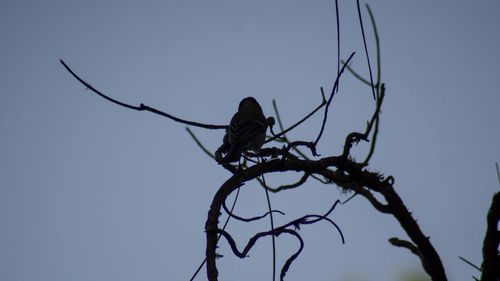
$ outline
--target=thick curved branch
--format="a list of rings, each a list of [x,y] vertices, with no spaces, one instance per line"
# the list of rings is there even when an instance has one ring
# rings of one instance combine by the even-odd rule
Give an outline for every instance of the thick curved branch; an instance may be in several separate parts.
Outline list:
[[[186,124],[188,125],[200,127],[208,129],[227,129],[228,125],[217,125],[205,124],[197,122],[185,120],[174,116],[141,103],[140,106],[135,106],[121,102],[110,97],[104,94],[85,81],[76,74],[71,69],[61,58],[60,60],[61,63],[70,74],[89,89],[100,96],[107,100],[120,106],[139,111],[148,111],[168,118],[180,123]]]
[[[382,188],[381,192],[390,207],[391,212],[401,225],[407,234],[418,248],[421,254],[420,258],[425,271],[429,274],[434,281],[442,281],[447,280],[444,268],[440,258],[434,247],[432,245],[428,237],[423,234],[416,221],[406,207],[399,196],[390,185],[387,185]]]
[[[421,260],[425,270],[434,281],[441,280],[447,280],[442,263],[437,253],[427,237],[423,234],[417,223],[392,187],[392,177],[384,178],[378,173],[363,170],[364,165],[352,161],[342,156],[332,156],[313,161],[294,158],[276,159],[252,166],[232,176],[217,192],[212,202],[206,224],[207,244],[207,274],[210,280],[217,280],[217,271],[215,263],[216,238],[218,219],[224,198],[236,188],[245,182],[265,173],[291,171],[301,171],[320,175],[329,180],[342,186],[354,182],[372,191],[382,193],[388,205],[383,208],[396,218],[412,241],[418,248],[422,255]],[[346,173],[338,173],[329,169],[331,166]]]
[[[207,241],[206,254],[207,264],[207,276],[209,280],[217,280],[218,273],[216,265],[217,236],[217,232],[223,234],[218,227],[218,220],[221,208],[228,195],[237,188],[243,185],[244,182],[251,180],[265,173],[277,171],[288,171],[305,169],[300,164],[309,163],[315,166],[317,161],[299,160],[287,160],[276,159],[258,164],[257,164],[235,174],[222,185],[217,192],[214,197],[208,213],[208,218],[205,226]],[[302,223],[307,223],[309,218],[318,218],[318,215],[309,215],[311,216],[306,216],[270,231],[274,233],[280,229],[284,229],[292,225],[296,227]],[[315,169],[322,169],[319,166]],[[239,254],[245,254],[245,251],[244,251]],[[339,158],[331,158],[335,159]]]

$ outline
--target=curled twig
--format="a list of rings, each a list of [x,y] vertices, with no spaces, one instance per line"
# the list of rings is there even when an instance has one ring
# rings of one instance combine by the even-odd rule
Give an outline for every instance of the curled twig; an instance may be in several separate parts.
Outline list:
[[[284,277],[289,268],[291,264],[298,256],[301,252],[304,246],[303,240],[299,234],[296,231],[284,228],[280,229],[276,229],[265,232],[258,233],[251,238],[241,253],[238,249],[234,240],[231,236],[227,231],[221,229],[217,230],[217,233],[221,234],[227,241],[230,247],[234,254],[240,258],[245,258],[250,250],[254,246],[258,239],[267,236],[271,235],[278,236],[284,233],[290,234],[294,236],[298,239],[300,243],[300,247],[294,254],[289,257],[283,266],[281,272],[280,276],[280,280],[284,280]]]
[[[340,202],[338,199],[324,215],[306,215],[276,228],[263,232],[258,233],[251,237],[242,251],[239,251],[233,238],[227,231],[218,228],[215,232],[226,238],[231,249],[235,255],[241,258],[245,258],[251,249],[260,238],[267,236],[272,235],[277,237],[283,233],[287,233],[295,236],[300,242],[300,247],[298,251],[288,258],[281,270],[280,279],[282,281],[291,264],[298,256],[303,249],[304,243],[300,235],[294,230],[288,228],[292,226],[299,230],[301,224],[312,224],[324,220],[328,221],[336,228],[340,235],[343,243],[345,243],[343,235],[339,227],[332,220],[327,217]]]
[[[263,218],[272,213],[278,213],[282,215],[284,215],[286,214],[278,210],[274,210],[268,211],[264,214],[263,215],[249,218],[244,218],[234,214],[227,208],[225,201],[224,202],[222,206],[226,213],[231,217],[237,220],[245,222],[249,222],[258,220]]]
[[[344,147],[342,156],[347,158],[353,145],[358,143],[360,140],[368,141],[367,137],[363,134],[356,132],[352,132],[346,137]]]
[[[381,91],[378,97],[375,110],[370,120],[367,124],[367,126],[364,133],[354,132],[351,133],[346,137],[342,157],[348,157],[350,153],[352,146],[362,140],[365,141],[369,141],[368,138],[369,134],[370,134],[374,124],[378,124],[377,120],[378,120],[381,108],[385,95],[385,87],[383,83],[381,86]],[[375,145],[375,141],[376,135],[378,131],[378,127],[376,125],[376,130],[374,133],[372,142],[369,153],[363,164],[367,165],[370,158],[373,153]]]
[[[292,167],[285,167],[286,163],[300,161],[296,163],[314,163],[312,161],[293,159],[288,159],[284,161],[279,159],[268,161],[255,165],[244,170],[240,173],[235,174],[221,186],[215,195],[210,208],[205,228],[207,237],[207,246],[206,250],[207,264],[207,276],[209,280],[217,280],[218,274],[216,264],[217,234],[219,233],[226,237],[218,228],[218,218],[225,199],[231,192],[240,186],[245,182],[253,179],[267,172],[284,170],[302,170]],[[302,224],[309,224],[324,219],[331,223],[334,222],[326,218],[333,208],[333,206],[324,216],[314,215],[309,215],[300,218],[280,227],[272,229],[270,233],[262,233],[253,237],[242,252],[238,252],[237,256],[245,256],[248,251],[258,238],[263,235],[272,235],[277,236],[281,230],[289,228],[291,226],[298,227]],[[235,243],[231,246],[235,248]],[[289,233],[289,229],[286,231]]]
[[[299,241],[300,242],[300,246],[298,250],[292,255],[289,257],[283,266],[280,275],[280,280],[283,281],[286,274],[291,264],[300,254],[303,249],[304,245],[303,239],[301,237],[297,232],[292,230],[287,229],[282,233],[288,233],[295,236]]]

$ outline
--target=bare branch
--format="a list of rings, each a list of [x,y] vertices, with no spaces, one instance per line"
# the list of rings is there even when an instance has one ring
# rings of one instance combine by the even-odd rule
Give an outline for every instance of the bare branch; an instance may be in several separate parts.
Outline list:
[[[216,265],[217,233],[224,235],[228,241],[230,236],[225,235],[217,226],[221,207],[224,203],[225,199],[232,191],[240,186],[245,182],[253,179],[265,173],[275,171],[295,170],[297,167],[293,168],[282,165],[290,162],[296,164],[302,161],[309,163],[314,163],[313,161],[303,160],[288,160],[284,161],[279,159],[276,159],[255,165],[235,174],[222,185],[214,196],[209,212],[205,228],[207,237],[207,246],[206,250],[207,266],[207,276],[209,280],[217,280],[218,271]],[[293,221],[280,227],[274,229],[270,232],[258,234],[252,238],[242,252],[235,252],[235,243],[230,243],[236,255],[240,257],[244,257],[258,237],[271,234],[277,236],[280,232],[288,227],[293,226],[297,227],[301,224],[308,223],[308,218],[314,218],[318,221],[318,215],[309,215]],[[333,208],[326,213],[329,214]],[[336,202],[334,206],[338,203]]]
[[[372,137],[370,148],[370,150],[366,158],[363,163],[368,164],[368,163],[372,156],[374,152],[376,142],[378,134],[378,130],[380,117],[380,111],[383,100],[385,96],[385,84],[382,83],[380,88],[380,92],[379,92],[377,87],[377,105],[376,110],[368,126],[367,130],[365,134],[367,137],[370,132],[374,122],[375,124],[375,128]]]
[[[357,0],[357,7],[359,19],[362,35],[364,47],[366,55],[367,61],[370,77],[370,85],[374,85],[373,80],[371,66],[368,52],[364,30],[360,7],[359,0]],[[373,86],[371,87],[373,96],[374,101],[376,99],[375,90]],[[346,65],[348,62],[347,60]]]
[[[381,65],[380,46],[380,41],[374,17],[369,5],[367,4],[366,3],[366,7],[368,11],[372,25],[373,30],[375,38],[376,49],[377,55],[377,81],[374,88],[378,88],[380,86],[381,78]]]
[[[266,140],[265,143],[267,143],[279,138],[283,135],[292,130],[299,125],[305,121],[313,115],[322,107],[327,103],[323,100],[321,104],[316,107],[313,111],[297,122],[285,130],[281,130],[283,131]],[[278,122],[280,122],[279,119]]]
[[[339,86],[339,80],[347,65],[353,57],[355,53],[356,52],[352,52],[348,59],[347,58],[346,64],[343,65],[339,73],[338,74],[333,86],[332,91],[328,100],[326,104],[323,121],[322,124],[320,131],[314,143],[317,145],[323,133],[326,123],[328,113],[328,109],[331,103],[335,93]]]
[[[78,75],[74,73],[68,65],[61,59],[60,62],[66,69],[70,74],[89,89],[100,96],[107,100],[120,106],[139,111],[147,111],[166,117],[175,121],[181,123],[188,125],[200,127],[208,129],[227,129],[228,125],[217,125],[205,124],[197,122],[185,120],[174,116],[151,107],[141,103],[140,106],[135,106],[121,102],[110,97],[104,94],[82,79]]]
[[[204,146],[198,139],[190,129],[189,127],[185,127],[186,130],[190,135],[199,147],[209,156],[213,159],[215,160],[215,156],[206,148]]]
[[[375,85],[370,84],[370,82],[365,79],[351,68],[348,64],[347,66],[346,64],[343,60],[341,61],[344,66],[345,64],[347,69],[353,76],[354,76],[363,83],[371,87],[375,87]]]
[[[235,219],[240,221],[247,222],[255,221],[261,219],[274,212],[278,213],[282,215],[286,215],[284,213],[278,210],[273,210],[269,211],[264,214],[263,215],[249,218],[244,218],[236,215],[231,211],[227,208],[225,201],[224,202],[222,206],[225,211],[230,217],[235,218]]]
[[[377,82],[375,83],[371,83],[364,78],[353,70],[350,66],[347,66],[347,68],[352,75],[354,76],[363,83],[375,89],[378,95],[378,90],[380,85],[381,77],[381,68],[380,47],[380,42],[378,33],[376,25],[373,14],[368,4],[366,4],[366,7],[368,11],[372,25],[373,30],[374,34],[376,47],[377,61]],[[341,62],[342,64],[346,64],[346,62],[342,61]]]
[[[218,233],[225,237],[229,244],[232,250],[235,255],[241,258],[245,258],[258,239],[269,235],[278,236],[284,233],[290,234],[296,237],[300,241],[300,246],[296,253],[289,257],[282,268],[280,276],[280,280],[284,280],[284,277],[290,266],[292,262],[296,259],[303,249],[304,243],[301,237],[296,231],[284,228],[279,228],[281,229],[277,229],[265,232],[258,233],[251,238],[241,253],[238,249],[234,240],[229,233],[223,230],[217,230]],[[209,275],[209,280],[211,280],[210,277]]]
[[[392,245],[409,249],[412,253],[421,258],[421,254],[417,246],[416,246],[412,243],[408,241],[404,240],[394,237],[393,237],[388,240]]]
[[[348,157],[350,153],[352,146],[362,140],[364,141],[368,141],[368,137],[372,129],[374,124],[378,124],[378,120],[380,113],[381,108],[385,95],[385,87],[382,83],[380,93],[377,99],[376,107],[371,119],[367,124],[367,127],[364,133],[354,132],[351,133],[346,137],[344,147],[343,153],[343,157]],[[373,135],[373,138],[369,153],[363,164],[367,166],[368,162],[372,155],[375,147],[375,142],[378,131],[378,126],[376,126],[376,129]]]
[[[477,266],[471,262],[464,258],[460,256],[458,258],[463,261],[477,270],[481,272],[482,271],[480,267]]]

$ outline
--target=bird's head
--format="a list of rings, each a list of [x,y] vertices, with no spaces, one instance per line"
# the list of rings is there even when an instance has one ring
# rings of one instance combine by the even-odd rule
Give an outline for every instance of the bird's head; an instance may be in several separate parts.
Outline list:
[[[261,113],[262,111],[262,109],[258,102],[257,102],[255,98],[251,97],[246,97],[240,102],[239,106],[238,111],[242,111],[253,110],[258,109]]]

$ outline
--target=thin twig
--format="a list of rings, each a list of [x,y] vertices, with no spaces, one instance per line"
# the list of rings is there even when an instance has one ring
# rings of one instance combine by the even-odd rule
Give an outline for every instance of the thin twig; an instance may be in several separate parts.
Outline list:
[[[296,231],[285,228],[277,229],[265,232],[258,233],[251,238],[241,253],[237,248],[236,244],[234,240],[228,232],[223,230],[217,230],[217,234],[218,233],[225,237],[233,252],[237,256],[241,258],[245,258],[251,249],[259,238],[271,235],[273,236],[278,236],[284,233],[290,234],[294,236],[299,240],[300,244],[298,251],[288,258],[281,270],[280,279],[282,281],[291,263],[296,259],[303,249],[304,243],[301,237]]]
[[[275,235],[272,235],[272,276],[273,281],[275,280],[276,272],[276,248]],[[274,221],[272,211],[271,203],[270,199],[269,192],[266,188],[264,188],[268,207],[269,215],[270,213],[270,218],[271,230],[274,231]],[[266,185],[264,174],[261,175],[262,179],[262,182]],[[263,163],[264,159],[262,156],[262,161]]]
[[[495,162],[496,167],[497,177],[500,185],[500,171],[499,167],[498,162]]]
[[[477,266],[471,262],[464,258],[460,256],[457,257],[469,265],[481,272],[481,268]]]
[[[217,229],[216,232],[222,234],[229,242],[233,252],[235,255],[241,258],[244,258],[257,241],[259,238],[270,235],[277,236],[283,232],[287,232],[288,228],[293,226],[297,229],[300,229],[300,225],[304,225],[313,224],[325,220],[331,223],[336,228],[340,235],[343,245],[345,242],[344,237],[339,227],[330,219],[328,217],[330,214],[341,201],[337,200],[335,202],[325,214],[321,215],[306,215],[273,229],[269,231],[261,232],[254,235],[249,241],[245,247],[243,251],[240,252],[237,248],[234,240],[229,233],[221,229]]]
[[[366,158],[363,162],[364,164],[368,164],[368,163],[372,156],[374,152],[377,138],[378,134],[379,120],[380,112],[383,100],[385,96],[385,84],[382,83],[380,89],[380,93],[377,94],[377,102],[376,109],[369,124],[368,123],[367,129],[364,136],[368,137],[368,135],[374,122],[375,122],[375,128],[373,133],[371,142],[370,146],[370,150]]]
[[[284,131],[283,125],[281,119],[279,112],[277,108],[277,105],[275,100],[273,100],[273,108],[275,112],[278,122],[278,124],[280,128],[281,131]],[[294,149],[299,155],[305,159],[308,159],[308,157],[304,154],[296,147],[294,147]],[[283,133],[282,136],[282,140],[288,144],[290,143],[285,133]]]
[[[279,133],[271,138],[268,139],[264,142],[266,143],[270,142],[280,137],[288,132],[292,130],[299,125],[305,121],[313,115],[322,107],[326,104],[326,101],[323,100],[321,104],[317,107],[310,113],[300,120],[293,125]]]
[[[339,17],[338,0],[335,0],[336,21],[337,25],[336,24],[337,38],[337,76],[339,76],[340,68],[340,47],[341,49],[340,40],[340,21]],[[338,91],[338,86],[337,88],[337,93]]]
[[[371,87],[374,87],[374,85],[370,84],[370,82],[365,79],[360,75],[353,70],[348,64],[346,67],[349,72],[359,80],[365,84]],[[346,61],[345,63],[343,60],[341,61],[343,65],[346,65]]]
[[[483,258],[482,269],[483,267],[481,279],[483,281],[496,281],[500,279],[500,258],[498,248],[500,245],[500,231],[498,231],[498,224],[500,220],[500,191],[494,194],[487,216],[487,226],[485,235],[483,243],[482,254]]]
[[[369,5],[367,4],[366,3],[366,7],[368,11],[372,25],[372,26],[374,33],[376,46],[377,58],[377,83],[375,84],[375,88],[377,88],[380,86],[381,78],[381,67],[380,48],[380,41],[379,36],[376,25],[375,20]]]
[[[204,146],[198,139],[190,129],[189,127],[185,127],[186,130],[190,135],[199,147],[209,156],[213,159],[215,159],[215,156],[207,149]]]
[[[175,121],[181,123],[188,125],[200,127],[208,129],[227,129],[228,125],[217,125],[205,124],[197,122],[185,120],[174,116],[141,103],[140,106],[135,106],[121,102],[110,97],[104,94],[82,79],[75,73],[71,69],[61,58],[60,61],[62,65],[63,65],[70,74],[89,89],[100,96],[107,100],[120,106],[139,111],[147,111],[166,117]]]
[[[347,203],[357,195],[359,194],[356,192],[355,193],[341,203],[343,205]]]
[[[346,66],[353,57],[355,53],[354,51],[349,57],[346,62],[343,66],[338,74],[333,87],[329,98],[326,104],[325,109],[324,116],[322,124],[321,129],[314,143],[315,145],[316,146],[320,139],[323,133],[326,123],[328,112],[329,107],[339,84],[339,80],[341,76],[344,71]]]
[[[364,47],[366,55],[367,61],[370,77],[370,84],[373,85],[374,85],[373,80],[371,66],[368,52],[364,30],[360,7],[359,0],[357,0],[357,7],[359,19],[362,35]],[[376,98],[374,87],[371,87],[373,96],[374,101]]]

